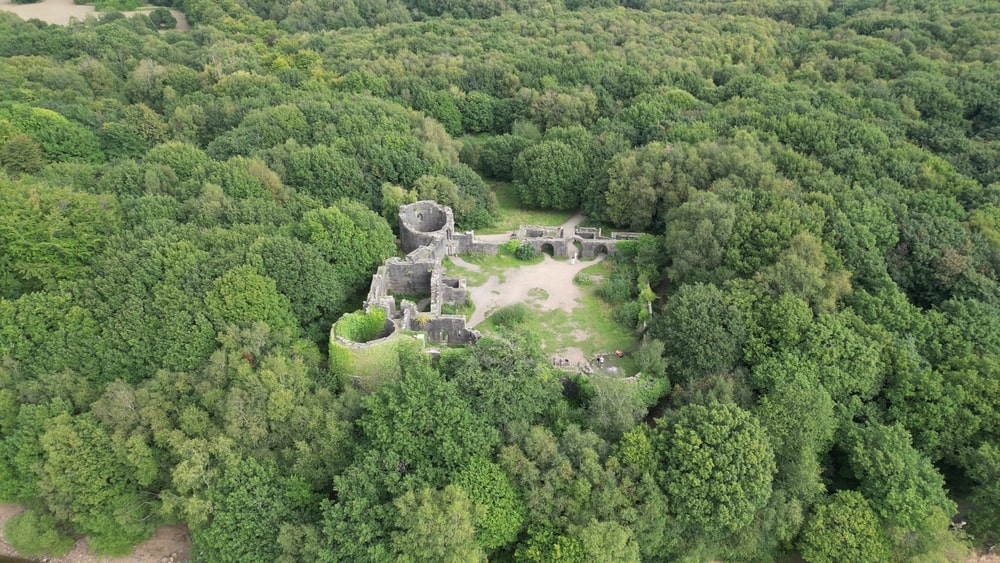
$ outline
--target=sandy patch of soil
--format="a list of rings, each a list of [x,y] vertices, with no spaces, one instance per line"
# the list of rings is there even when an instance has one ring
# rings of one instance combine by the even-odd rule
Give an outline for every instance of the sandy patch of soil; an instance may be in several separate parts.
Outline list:
[[[13,13],[25,20],[36,19],[58,25],[68,25],[72,19],[83,21],[89,16],[97,17],[98,13],[92,5],[77,5],[71,0],[50,0],[29,4],[15,4],[10,0],[0,0],[0,10]],[[171,14],[176,18],[178,23],[176,29],[182,31],[190,30],[190,26],[184,14],[178,10],[170,9]],[[144,11],[126,11],[123,14],[129,17]]]
[[[588,359],[581,349],[573,347],[568,347],[556,351],[553,357],[553,362],[556,367],[576,373],[584,365],[588,363]],[[559,364],[557,360],[569,360],[568,366]]]
[[[548,311],[559,309],[570,312],[575,308],[583,294],[581,289],[573,283],[574,276],[581,270],[599,262],[602,257],[597,260],[587,261],[578,260],[575,264],[565,261],[556,261],[546,254],[542,263],[510,269],[504,272],[504,281],[500,281],[497,276],[492,276],[482,285],[468,288],[470,298],[476,305],[476,309],[467,326],[474,327],[485,319],[488,313],[512,304],[530,302],[541,310]],[[461,267],[467,267],[467,263],[455,257],[450,257],[453,263]]]
[[[189,560],[191,544],[189,531],[185,525],[174,525],[158,528],[150,539],[136,546],[129,556],[112,558],[95,555],[89,551],[86,540],[79,540],[73,550],[64,557],[44,560],[53,563],[135,563],[184,562]],[[0,504],[0,555],[11,557],[19,556],[3,537],[2,531],[5,522],[23,512],[24,508],[14,504]]]

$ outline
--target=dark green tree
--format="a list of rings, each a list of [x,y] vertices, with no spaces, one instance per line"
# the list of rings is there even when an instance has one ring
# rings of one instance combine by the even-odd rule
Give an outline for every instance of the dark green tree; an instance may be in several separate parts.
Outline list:
[[[686,405],[659,422],[654,443],[662,466],[657,478],[669,501],[671,513],[689,536],[707,542],[721,540],[750,524],[758,510],[768,502],[775,468],[774,455],[767,436],[754,416],[734,404],[713,404],[709,406]]]
[[[579,206],[583,190],[584,175],[586,170],[583,154],[560,141],[546,141],[527,148],[520,152],[514,161],[513,172],[514,187],[522,204],[529,207],[548,209],[573,209]]]
[[[860,493],[853,491],[839,491],[817,506],[806,522],[797,545],[804,559],[811,562],[824,563],[862,560],[876,562],[887,562],[891,560],[891,545],[868,501]]]
[[[650,328],[652,335],[664,344],[668,375],[671,381],[682,383],[704,376],[724,374],[733,368],[740,359],[746,336],[745,322],[739,310],[728,302],[725,293],[715,286],[698,283],[683,286],[665,302],[662,315],[655,318]]]

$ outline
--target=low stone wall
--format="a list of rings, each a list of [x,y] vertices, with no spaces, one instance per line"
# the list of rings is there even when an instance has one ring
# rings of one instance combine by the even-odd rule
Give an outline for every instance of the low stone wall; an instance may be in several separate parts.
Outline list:
[[[517,234],[517,238],[523,239],[530,238],[542,238],[559,239],[564,238],[563,228],[556,227],[533,225],[523,225],[518,228]]]
[[[614,240],[637,240],[643,233],[627,232],[613,232],[610,237]]]
[[[538,253],[549,253],[554,257],[570,258],[576,251],[572,239],[536,238],[522,240],[522,244],[533,246]]]

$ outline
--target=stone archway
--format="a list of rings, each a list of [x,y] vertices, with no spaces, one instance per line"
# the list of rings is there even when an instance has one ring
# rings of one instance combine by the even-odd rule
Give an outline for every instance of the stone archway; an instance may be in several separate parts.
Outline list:
[[[549,243],[542,243],[540,246],[540,252],[544,254],[548,254],[550,256],[555,257],[555,249],[553,244]]]
[[[595,246],[595,256],[605,255],[609,254],[609,250],[607,246],[603,244],[602,244]]]

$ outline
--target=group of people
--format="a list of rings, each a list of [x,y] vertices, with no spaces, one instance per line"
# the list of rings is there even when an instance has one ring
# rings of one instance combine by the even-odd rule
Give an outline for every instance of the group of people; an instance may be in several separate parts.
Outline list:
[[[553,357],[553,366],[562,367],[570,367],[570,359]],[[597,362],[602,369],[605,362],[605,355],[598,355],[596,358]],[[624,357],[624,352],[620,349],[616,349],[613,354],[618,358]]]

